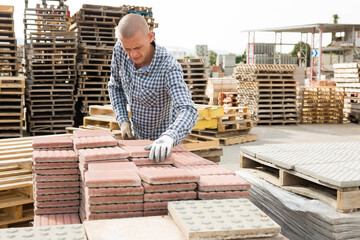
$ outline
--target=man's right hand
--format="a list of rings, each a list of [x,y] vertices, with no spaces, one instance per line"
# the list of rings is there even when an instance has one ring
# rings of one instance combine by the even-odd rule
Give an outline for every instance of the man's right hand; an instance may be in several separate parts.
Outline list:
[[[123,140],[128,139],[132,139],[134,138],[131,132],[131,126],[130,122],[126,121],[125,121],[121,124],[120,128],[121,134],[121,139]]]

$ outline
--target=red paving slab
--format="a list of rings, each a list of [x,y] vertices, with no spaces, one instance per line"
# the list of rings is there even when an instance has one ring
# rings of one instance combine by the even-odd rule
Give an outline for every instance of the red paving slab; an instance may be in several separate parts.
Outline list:
[[[113,147],[117,145],[117,140],[112,136],[97,136],[95,137],[89,137],[73,138],[74,148],[78,149],[87,148],[106,147]]]
[[[95,148],[79,149],[78,151],[79,157],[83,159],[85,161],[93,161],[108,160],[112,160],[125,159],[129,157],[129,153],[119,147],[115,146],[116,147],[105,147]]]
[[[110,187],[133,186],[141,186],[141,180],[140,178],[135,171],[130,171],[114,170],[112,171],[97,171],[91,172],[89,171],[85,173],[85,182],[86,186],[91,187]]]
[[[75,181],[79,181],[79,176],[78,174],[74,175],[40,175],[35,173],[33,176],[33,180],[39,183],[42,182],[60,182],[69,181],[73,182]]]
[[[196,199],[197,197],[197,195],[195,191],[186,191],[182,192],[178,192],[158,193],[145,193],[144,196],[144,202],[149,202],[164,201],[168,201],[183,200]]]
[[[39,208],[54,207],[60,207],[75,206],[79,206],[80,202],[80,200],[65,200],[63,201],[53,201],[39,202],[35,201],[34,204],[35,206]]]
[[[48,170],[55,169],[69,168],[73,168],[77,169],[78,167],[78,163],[76,162],[70,162],[48,163],[40,163],[34,162],[33,165],[33,169],[50,169]]]
[[[92,205],[105,204],[125,203],[136,203],[143,202],[143,195],[138,195],[134,196],[129,195],[125,196],[107,196],[95,197],[91,197],[85,196],[85,197],[88,201],[88,203]]]
[[[129,159],[124,159],[110,160],[106,160],[94,161],[88,162],[84,161],[80,156],[79,160],[79,164],[83,166],[83,168],[87,170],[88,168],[89,163],[103,163],[118,162],[129,162]]]
[[[73,136],[76,138],[87,137],[91,137],[108,136],[113,136],[113,135],[110,130],[104,129],[106,130],[77,130],[73,132]]]
[[[80,189],[79,187],[67,188],[53,188],[39,189],[35,187],[34,188],[35,194],[40,196],[41,195],[49,195],[62,194],[79,193]]]
[[[182,183],[197,182],[199,179],[199,175],[194,174],[186,170],[175,168],[162,168],[154,169],[144,168],[140,168],[138,172],[139,175],[144,182],[151,184],[163,184],[178,183]]]
[[[215,199],[223,199],[240,198],[246,198],[250,197],[250,192],[248,191],[224,191],[222,192],[198,192],[198,199],[204,200]]]
[[[175,166],[182,165],[188,165],[192,166],[197,165],[215,165],[217,164],[213,162],[203,158],[193,153],[189,152],[173,152],[172,155],[171,155],[174,160],[174,164]]]
[[[117,187],[97,188],[91,188],[85,187],[85,190],[88,196],[116,196],[135,195],[143,195],[144,193],[144,188],[141,186],[137,186],[139,187]]]
[[[34,186],[38,189],[50,189],[57,188],[78,187],[80,186],[80,182],[78,181],[66,181],[48,182],[38,182],[34,181]]]
[[[72,213],[77,213],[79,210],[79,206],[73,206],[71,207],[56,207],[50,208],[52,207],[46,208],[39,208],[35,207],[34,212],[36,215],[47,214],[55,214]]]
[[[38,162],[76,162],[78,161],[78,157],[76,153],[72,150],[34,150],[33,153],[33,161],[37,163]]]
[[[86,212],[94,213],[107,212],[126,212],[143,211],[144,209],[144,204],[142,203],[128,203],[124,204],[109,204],[95,205],[91,205],[87,204],[86,207]]]
[[[141,165],[137,166],[139,170],[140,169],[154,169],[169,168],[175,168],[175,167],[169,164],[158,164],[154,165]]]
[[[69,193],[71,194],[67,194],[49,195],[35,195],[34,197],[35,201],[39,201],[37,202],[44,201],[52,201],[69,200],[73,200],[80,199],[80,194],[78,193]]]
[[[137,158],[148,158],[149,156],[150,150],[144,150],[144,146],[140,146],[136,145],[135,146],[121,145],[120,147],[129,153],[130,157]]]
[[[250,184],[241,178],[236,176],[230,175],[215,175],[211,176],[202,176],[200,177],[200,181],[198,183],[198,187],[199,191],[236,191],[247,190],[250,188]]]
[[[41,175],[56,175],[60,174],[64,175],[79,174],[81,174],[80,173],[79,169],[72,168],[70,169],[62,168],[64,169],[35,169],[37,168],[33,169],[33,173],[35,173]]]
[[[156,165],[173,164],[174,162],[174,161],[172,157],[170,157],[161,162],[155,162],[155,160],[151,160],[148,158],[131,158],[130,161],[131,161],[137,165],[139,166],[142,165]]]
[[[196,183],[186,183],[172,184],[168,184],[152,185],[145,182],[142,182],[142,184],[146,193],[165,192],[184,191],[191,191],[196,189],[197,185]]]
[[[232,171],[222,167],[218,165],[202,165],[198,166],[177,166],[178,168],[190,171],[191,172],[197,174],[201,176],[208,175],[234,175],[235,177],[235,173]]]
[[[149,140],[118,140],[119,147],[120,146],[140,146],[144,147],[149,145],[153,143],[153,141]]]
[[[63,148],[72,148],[73,146],[72,139],[69,137],[59,137],[54,136],[50,137],[35,137],[33,138],[32,147],[35,149],[39,149],[58,148],[56,149]]]
[[[162,202],[144,202],[144,211],[163,210],[167,210],[167,208],[168,202],[166,201]]]
[[[89,171],[105,171],[120,170],[124,170],[137,171],[138,169],[136,165],[134,163],[130,162],[108,162],[104,163],[89,163],[88,168]]]
[[[144,211],[144,217],[155,216],[159,216],[168,215],[168,210],[156,210],[154,211]]]
[[[34,227],[47,226],[60,225],[77,224],[81,224],[79,216],[77,213],[73,213],[71,214],[62,214],[42,215],[35,215],[34,218]]]
[[[143,215],[143,211],[138,211],[140,212],[121,212],[103,213],[89,213],[86,217],[87,220],[95,220],[106,219],[125,218],[138,217],[142,217]]]
[[[174,146],[172,149],[173,154],[175,152],[189,152],[189,150],[188,150],[184,147],[180,145],[176,145],[178,146]]]

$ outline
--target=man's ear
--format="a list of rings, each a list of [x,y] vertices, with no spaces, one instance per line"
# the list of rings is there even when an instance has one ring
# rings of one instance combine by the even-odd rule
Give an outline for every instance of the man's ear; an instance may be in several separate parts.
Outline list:
[[[149,31],[148,36],[150,42],[152,42],[154,39],[154,33],[151,31]]]

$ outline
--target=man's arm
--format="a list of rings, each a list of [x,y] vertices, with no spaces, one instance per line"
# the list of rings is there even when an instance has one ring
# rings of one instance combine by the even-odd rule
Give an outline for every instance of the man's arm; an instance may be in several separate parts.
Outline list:
[[[184,138],[191,133],[192,128],[196,125],[198,118],[198,113],[191,98],[191,94],[183,78],[183,73],[182,69],[178,68],[173,68],[169,73],[166,80],[168,92],[172,99],[173,107],[178,114],[178,115],[174,123],[170,125],[166,131],[161,135],[167,135],[171,137],[174,141],[174,145],[179,145]]]
[[[119,47],[122,47],[118,44],[116,44],[114,48],[113,53],[111,65],[111,73],[110,80],[108,84],[108,90],[111,103],[113,110],[116,115],[116,120],[118,121],[119,127],[125,121],[129,121],[129,119],[126,104],[126,97],[123,89],[121,83],[121,77],[119,73],[119,64],[120,56]]]

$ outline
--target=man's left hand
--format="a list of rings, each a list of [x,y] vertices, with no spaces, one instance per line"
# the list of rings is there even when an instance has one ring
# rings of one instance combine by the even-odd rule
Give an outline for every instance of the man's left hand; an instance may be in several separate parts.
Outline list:
[[[155,162],[163,162],[166,158],[170,157],[171,154],[174,141],[171,136],[165,135],[164,135],[160,137],[160,138],[153,142],[154,143],[150,145],[145,147],[144,149],[146,150],[150,150],[149,159],[151,160],[155,159]]]

